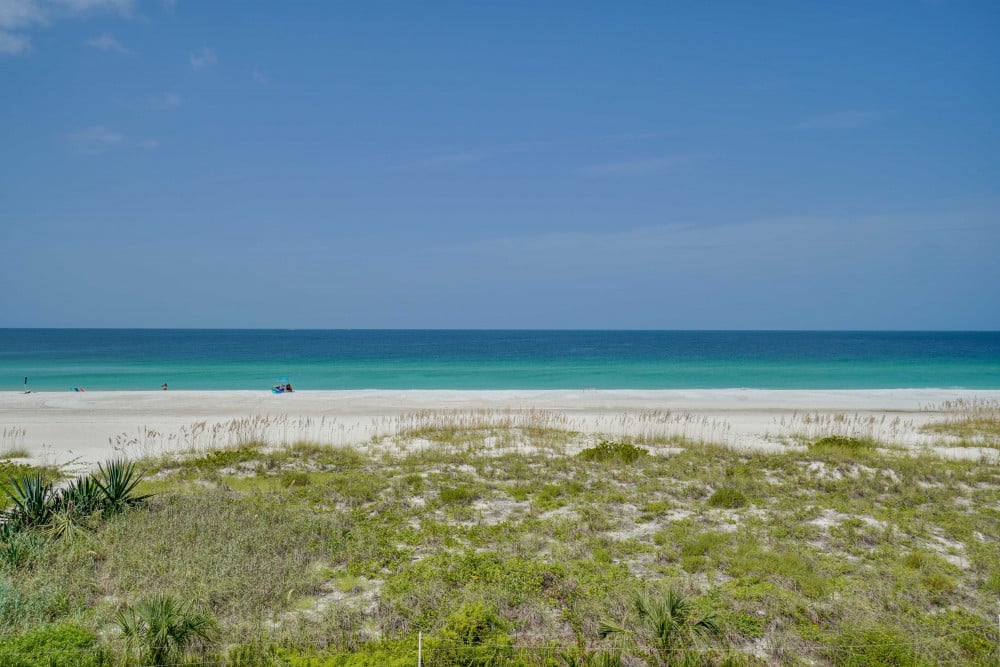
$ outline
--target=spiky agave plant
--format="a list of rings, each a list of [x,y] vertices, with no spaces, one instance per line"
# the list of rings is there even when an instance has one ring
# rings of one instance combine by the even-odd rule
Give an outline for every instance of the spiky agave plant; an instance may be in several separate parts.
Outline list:
[[[103,509],[105,497],[104,493],[94,478],[88,474],[70,482],[59,494],[58,508],[75,516],[87,516]]]
[[[5,489],[6,494],[13,504],[6,518],[16,528],[30,528],[44,525],[49,519],[54,509],[55,499],[51,482],[46,482],[41,473],[35,472],[10,481],[10,488]]]
[[[142,480],[142,476],[136,469],[134,463],[123,459],[116,459],[104,464],[99,464],[99,472],[94,481],[104,496],[104,509],[106,513],[112,514],[126,508],[140,504],[151,496],[147,495],[135,495],[135,488]]]
[[[104,494],[92,476],[87,475],[73,480],[65,487],[57,493],[53,511],[48,526],[49,533],[55,537],[70,536],[78,534],[84,529],[86,519],[104,508]]]
[[[216,635],[216,624],[209,616],[193,611],[188,605],[180,603],[164,593],[141,599],[134,607],[129,607],[118,614],[116,620],[129,649],[138,652],[143,663],[159,666],[175,663],[199,644],[213,641]]]

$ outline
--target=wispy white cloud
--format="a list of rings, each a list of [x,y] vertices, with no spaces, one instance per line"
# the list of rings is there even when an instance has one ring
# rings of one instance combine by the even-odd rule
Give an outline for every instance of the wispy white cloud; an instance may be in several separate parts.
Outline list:
[[[758,80],[749,82],[743,86],[745,90],[756,93],[769,92],[782,89],[786,87],[788,83],[784,80],[778,79],[769,79],[765,80]]]
[[[183,98],[177,93],[168,91],[161,94],[152,95],[145,98],[142,102],[144,105],[152,109],[171,109],[179,107],[183,104]]]
[[[100,125],[96,125],[80,130],[69,135],[70,142],[78,151],[86,153],[98,153],[103,152],[113,147],[121,145],[125,136]]]
[[[125,55],[134,55],[135,52],[121,44],[111,33],[104,33],[99,37],[87,40],[86,44],[91,47],[99,50],[115,52]]]
[[[624,132],[607,135],[601,138],[603,141],[618,142],[623,142],[644,141],[654,139],[659,139],[676,134],[676,132],[668,131],[648,131],[646,132]]]
[[[49,25],[58,19],[79,18],[92,13],[109,12],[125,16],[131,14],[134,6],[134,0],[0,0],[0,54],[15,54],[27,52],[31,48],[30,31],[36,27]]]
[[[487,159],[494,154],[487,150],[471,150],[467,151],[444,152],[433,154],[398,165],[393,169],[402,171],[424,169],[445,168],[480,162]]]
[[[112,149],[121,148],[139,148],[149,150],[157,148],[159,144],[158,140],[152,139],[129,140],[124,134],[112,130],[102,125],[95,125],[69,134],[68,139],[71,145],[79,152],[87,154],[96,154],[105,152]]]
[[[428,151],[426,155],[393,166],[390,170],[399,171],[454,168],[479,163],[505,155],[540,150],[551,144],[549,142],[518,142],[482,148]]]
[[[862,128],[878,121],[883,116],[879,112],[855,110],[846,110],[817,116],[806,119],[792,126],[793,130],[799,131],[818,130],[841,130]]]
[[[31,47],[31,43],[29,38],[22,34],[0,31],[0,54],[12,55],[27,52]]]
[[[204,47],[189,54],[189,61],[192,68],[196,70],[200,70],[214,65],[218,62],[216,54],[210,48]]]
[[[62,8],[74,12],[84,12],[98,10],[107,10],[116,11],[123,14],[131,11],[134,6],[134,0],[48,0],[47,4],[57,8]]]
[[[663,172],[672,170],[688,162],[689,158],[685,156],[667,156],[663,157],[642,158],[630,160],[595,164],[583,167],[578,171],[582,174],[590,176],[619,176],[638,175]]]
[[[43,10],[42,3],[37,0],[4,0],[0,5],[0,29],[11,30],[22,29],[38,23],[46,23],[46,15]]]

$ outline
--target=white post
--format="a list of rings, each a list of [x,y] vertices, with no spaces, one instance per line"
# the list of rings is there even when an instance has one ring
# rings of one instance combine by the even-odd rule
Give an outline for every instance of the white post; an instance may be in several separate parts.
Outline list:
[[[422,667],[422,632],[418,630],[418,667]]]

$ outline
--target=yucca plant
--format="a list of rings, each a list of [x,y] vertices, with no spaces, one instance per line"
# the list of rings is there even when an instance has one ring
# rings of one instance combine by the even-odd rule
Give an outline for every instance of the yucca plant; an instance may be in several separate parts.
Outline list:
[[[111,514],[141,503],[150,497],[149,495],[134,495],[135,489],[142,479],[142,475],[135,469],[134,463],[121,459],[116,459],[104,464],[99,464],[99,474],[94,480],[104,497],[104,512]]]
[[[58,508],[75,516],[87,516],[103,509],[105,497],[101,487],[92,476],[86,475],[70,482],[59,494]]]
[[[142,600],[134,606],[120,612],[116,620],[129,649],[138,653],[143,663],[155,666],[173,664],[200,644],[213,641],[216,634],[216,623],[208,616],[194,611],[187,605],[178,602],[168,595],[158,594]]]
[[[49,520],[54,508],[55,500],[51,482],[47,482],[40,473],[35,472],[10,481],[10,488],[5,489],[6,494],[14,505],[8,512],[7,520],[16,528],[30,528],[44,525]]]

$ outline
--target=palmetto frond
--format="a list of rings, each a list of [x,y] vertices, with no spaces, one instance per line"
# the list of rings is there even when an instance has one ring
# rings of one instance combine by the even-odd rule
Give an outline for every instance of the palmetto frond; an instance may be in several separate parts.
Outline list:
[[[116,620],[128,647],[141,652],[145,660],[154,665],[163,665],[180,656],[200,642],[210,642],[215,636],[215,623],[209,616],[192,611],[187,605],[179,603],[167,595],[160,594],[143,599],[133,607],[119,613]]]

